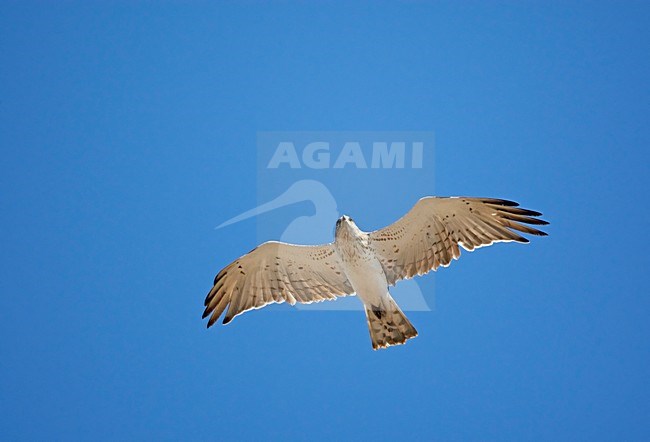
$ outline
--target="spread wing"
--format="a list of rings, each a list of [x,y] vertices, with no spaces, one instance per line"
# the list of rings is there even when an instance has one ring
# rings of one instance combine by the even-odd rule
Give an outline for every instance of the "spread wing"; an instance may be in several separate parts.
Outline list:
[[[303,246],[271,241],[264,243],[227,266],[218,273],[214,281],[214,285],[206,297],[203,318],[211,315],[208,324],[209,328],[228,307],[223,323],[228,323],[236,316],[248,310],[259,308],[269,304],[287,302],[293,305],[297,302],[310,303],[336,299],[336,297],[350,295],[354,292],[342,269],[340,262],[331,244],[315,246]]]
[[[442,266],[447,267],[452,260],[460,257],[460,246],[469,251],[498,242],[506,242],[513,241],[525,243],[530,242],[516,232],[543,236],[547,234],[526,224],[547,225],[547,221],[537,218],[541,213],[520,208],[516,202],[498,199],[457,197],[446,198],[438,197],[424,197],[403,217],[388,227],[370,233],[371,245],[380,259],[390,285],[395,284],[399,280],[423,274]]]

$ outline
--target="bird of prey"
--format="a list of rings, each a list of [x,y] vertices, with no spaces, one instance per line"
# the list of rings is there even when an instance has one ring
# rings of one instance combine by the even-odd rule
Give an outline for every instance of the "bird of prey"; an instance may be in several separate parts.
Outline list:
[[[351,217],[343,216],[336,222],[335,237],[332,243],[313,246],[297,245],[272,241],[266,242],[232,262],[216,275],[213,286],[206,297],[203,318],[210,316],[207,326],[212,326],[227,308],[223,323],[227,325],[235,316],[252,309],[257,309],[272,303],[308,303],[334,300],[338,297],[356,294],[364,306],[373,350],[404,343],[418,334],[416,330],[389,293],[389,288],[399,281],[448,266],[452,260],[460,257],[460,246],[468,251],[498,242],[530,242],[517,232],[545,236],[545,232],[530,226],[549,224],[538,217],[541,213],[521,208],[514,202],[500,199],[465,197],[424,197],[403,217],[387,227],[371,232],[365,232],[359,229]]]

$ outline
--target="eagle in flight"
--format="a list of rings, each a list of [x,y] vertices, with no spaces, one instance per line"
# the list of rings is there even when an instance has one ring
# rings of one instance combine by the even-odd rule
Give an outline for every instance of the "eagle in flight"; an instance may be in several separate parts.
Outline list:
[[[521,208],[515,202],[499,199],[464,197],[424,197],[405,216],[387,227],[371,232],[361,231],[350,217],[342,216],[336,223],[334,243],[313,246],[297,245],[272,241],[266,242],[222,269],[215,277],[214,283],[205,300],[203,318],[210,316],[207,326],[211,327],[225,311],[224,325],[243,312],[273,303],[308,303],[325,301],[356,294],[364,306],[373,350],[404,343],[418,334],[416,330],[389,293],[389,287],[401,280],[424,274],[441,266],[445,267],[460,256],[460,246],[468,251],[497,242],[530,242],[518,232],[543,236],[547,233],[530,226],[549,224],[538,217],[541,213]]]

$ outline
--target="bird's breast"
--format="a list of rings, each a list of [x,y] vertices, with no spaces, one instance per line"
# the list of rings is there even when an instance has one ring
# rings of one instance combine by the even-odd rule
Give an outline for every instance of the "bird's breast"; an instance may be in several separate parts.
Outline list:
[[[335,241],[335,247],[342,262],[345,264],[353,266],[362,264],[376,258],[373,252],[366,243],[362,237],[342,236]]]
[[[352,286],[359,297],[363,299],[382,295],[386,293],[387,285],[387,280],[382,265],[372,250],[362,238],[352,238],[343,240],[336,239],[335,247],[345,273]]]

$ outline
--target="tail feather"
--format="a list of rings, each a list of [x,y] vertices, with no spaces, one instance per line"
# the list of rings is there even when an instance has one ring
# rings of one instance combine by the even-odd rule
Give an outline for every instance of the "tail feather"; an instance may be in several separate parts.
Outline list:
[[[387,300],[382,300],[381,305],[377,306],[372,305],[370,306],[366,305],[365,308],[369,330],[373,348],[375,350],[388,347],[394,345],[404,344],[407,340],[417,336],[416,330],[389,294]]]

